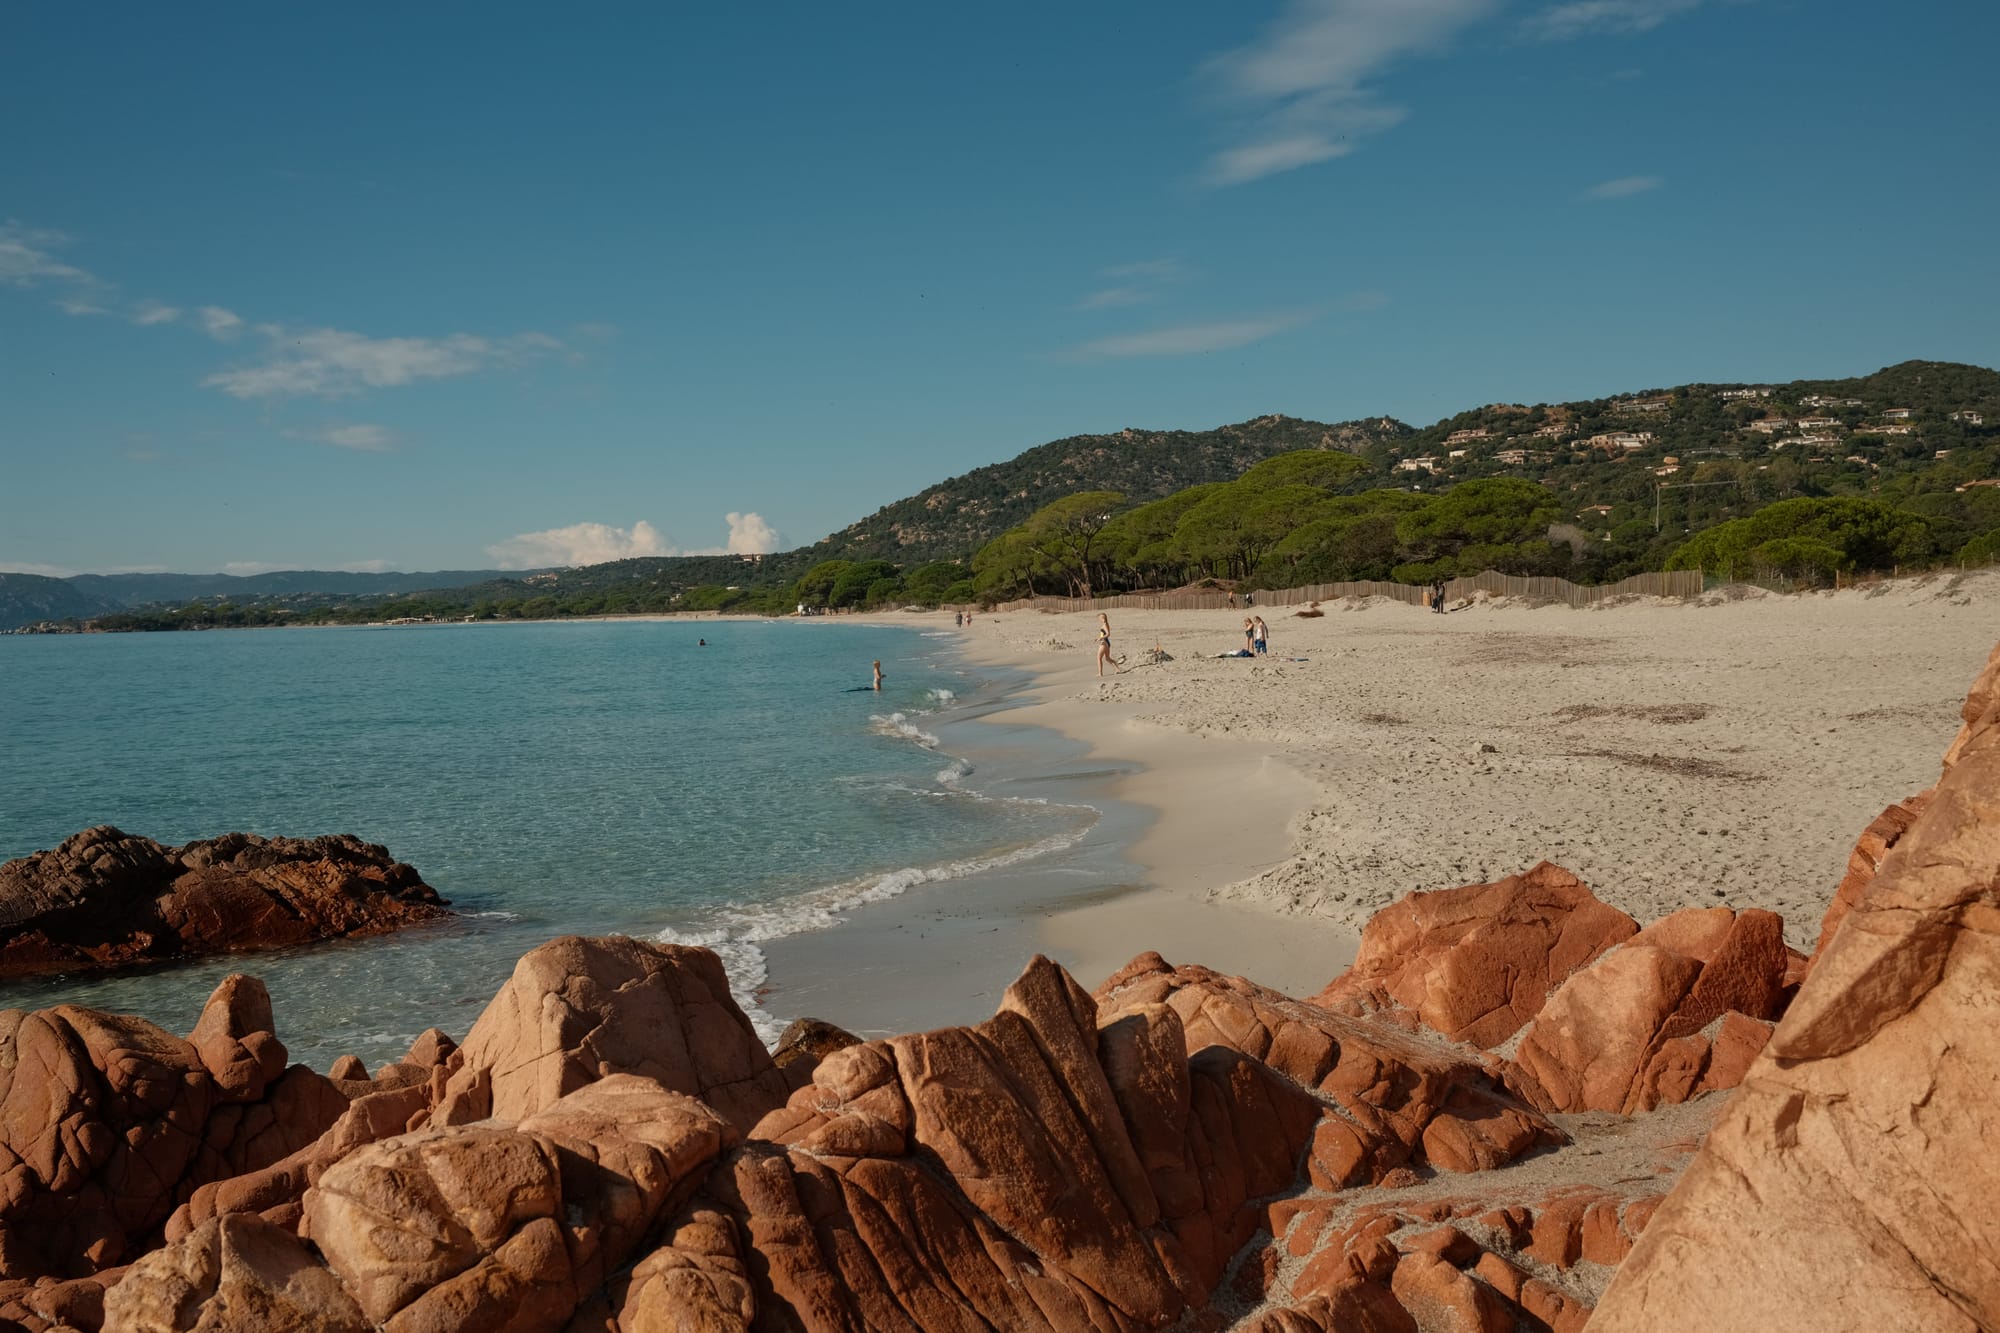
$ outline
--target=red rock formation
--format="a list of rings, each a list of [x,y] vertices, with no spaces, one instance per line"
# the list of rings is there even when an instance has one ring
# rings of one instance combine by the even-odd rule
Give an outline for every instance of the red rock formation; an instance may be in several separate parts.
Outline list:
[[[1485,1048],[1501,1044],[1539,1012],[1548,995],[1571,975],[1638,930],[1629,917],[1595,898],[1581,881],[1562,868],[1545,861],[1525,873],[1495,883],[1411,894],[1375,914],[1365,926],[1354,965],[1310,1002],[1343,1013],[1361,1014],[1392,1006],[1404,1007],[1426,1026],[1450,1039]]]
[[[614,1072],[639,1074],[672,1091],[701,1097],[742,1130],[783,1101],[790,1089],[731,995],[720,961],[707,950],[614,937],[593,940],[572,936],[550,941],[520,958],[512,976],[478,1019],[455,1058],[432,1123],[461,1124],[492,1117],[515,1121],[541,1110],[586,1083]]]
[[[1918,819],[1901,836],[1835,934],[1695,1160],[1613,1282],[1594,1326],[1615,1330],[1794,1327],[1807,1311],[1820,1329],[1966,1329],[2000,1327],[2000,1158],[1991,1147],[2000,1133],[2000,1043],[1994,1036],[2000,1020],[2000,652],[1996,652],[1972,692],[1944,775]]]
[[[1850,854],[1847,871],[1837,888],[1823,922],[1813,956],[1815,960],[1825,952],[1839,927],[1875,877],[1888,854],[1919,817],[1931,794],[1927,791],[1907,798],[1885,809],[1863,832]]]
[[[103,825],[72,836],[57,848],[0,865],[0,977],[83,970],[209,954],[279,948],[327,938],[380,933],[446,915],[446,903],[407,865],[394,861],[384,849],[345,835],[304,840],[235,834],[174,848]]]
[[[141,1020],[63,1006],[43,1012],[0,1011],[0,1277],[83,1276],[122,1262],[181,1202],[202,1185],[259,1170],[310,1142],[341,1114],[346,1102],[326,1080],[301,1066],[286,1070],[284,1048],[270,1032],[270,1002],[261,982],[232,975],[213,994],[188,1042]]]
[[[1315,1183],[1331,1188],[1359,1183],[1380,1183],[1388,1172],[1415,1161],[1458,1172],[1498,1166],[1538,1144],[1561,1141],[1559,1130],[1497,1086],[1471,1052],[1385,1023],[1339,1014],[1200,967],[1172,968],[1156,955],[1147,953],[1107,980],[1096,995],[1106,1019],[1150,1005],[1165,1005],[1181,1018],[1189,1051],[1215,1044],[1242,1052],[1325,1097],[1343,1114],[1325,1119],[1316,1131],[1310,1165]]]
[[[1783,920],[1768,911],[1691,908],[1658,921],[1569,979],[1549,999],[1519,1043],[1505,1076],[1507,1084],[1540,1109],[1554,1111],[1600,1110],[1634,1114],[1734,1083],[1720,1080],[1741,1076],[1743,1047],[1754,1031],[1743,1020],[1765,1023],[1782,1013],[1795,957],[1783,943]],[[1719,1063],[1712,1058],[1725,1016],[1732,1016],[1730,1058]]]

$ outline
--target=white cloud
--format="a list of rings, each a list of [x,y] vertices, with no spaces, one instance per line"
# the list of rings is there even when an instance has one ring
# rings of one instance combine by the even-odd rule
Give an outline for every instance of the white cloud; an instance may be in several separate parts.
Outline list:
[[[759,515],[753,512],[745,513],[729,512],[724,516],[730,530],[724,553],[737,554],[764,554],[777,550],[781,540],[778,531]]]
[[[1080,344],[1064,353],[1062,359],[1083,362],[1124,358],[1189,356],[1243,347],[1305,323],[1312,318],[1311,312],[1289,312],[1239,319],[1183,324],[1132,334],[1109,336]]]
[[[227,341],[237,336],[244,324],[243,318],[226,309],[215,306],[202,306],[196,313],[204,332],[220,341]]]
[[[1673,18],[1699,8],[1705,0],[1568,0],[1528,17],[1523,29],[1530,38],[1545,41],[1567,40],[1599,32],[1641,32],[1653,29]]]
[[[422,380],[457,377],[520,361],[562,345],[548,335],[530,332],[499,340],[461,333],[438,338],[406,337],[375,338],[338,329],[288,329],[266,323],[255,328],[268,342],[262,362],[219,372],[201,382],[239,399],[276,398],[299,396],[342,397],[373,388],[394,387]]]
[[[1209,60],[1201,72],[1227,101],[1239,107],[1238,142],[1212,156],[1204,175],[1208,183],[1219,186],[1239,184],[1346,155],[1358,139],[1389,129],[1407,117],[1406,109],[1383,102],[1367,84],[1399,59],[1440,49],[1459,31],[1493,12],[1499,0],[1294,0],[1253,43]]]
[[[177,321],[182,312],[177,308],[155,301],[145,301],[134,307],[128,316],[132,323],[142,326],[149,326]]]
[[[583,566],[630,558],[764,554],[778,549],[782,540],[778,531],[756,512],[730,512],[724,516],[729,530],[724,546],[685,549],[675,546],[647,521],[638,521],[629,529],[589,522],[519,535],[486,547],[486,553],[503,569],[525,569],[555,566]]]
[[[486,553],[504,569],[524,569],[551,566],[580,566],[638,557],[677,555],[651,524],[641,520],[628,529],[590,522],[518,535],[486,547]]]
[[[1661,188],[1665,183],[1663,177],[1646,175],[1635,175],[1605,181],[1591,187],[1582,193],[1584,199],[1593,201],[1623,198]]]
[[[56,300],[55,304],[63,313],[75,316],[91,316],[107,314],[107,309],[100,303],[85,298],[67,297]]]
[[[27,288],[50,282],[95,285],[96,279],[86,271],[59,261],[52,252],[69,244],[69,237],[57,231],[31,228],[13,220],[0,225],[0,284]]]
[[[331,424],[312,430],[297,430],[284,432],[290,438],[308,440],[350,450],[369,452],[387,452],[396,448],[397,436],[386,427],[374,424],[356,423],[352,424]]]

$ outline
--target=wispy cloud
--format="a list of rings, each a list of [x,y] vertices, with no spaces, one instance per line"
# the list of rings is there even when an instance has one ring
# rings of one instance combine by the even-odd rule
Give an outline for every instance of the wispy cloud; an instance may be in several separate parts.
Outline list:
[[[1400,124],[1408,110],[1384,101],[1369,84],[1397,60],[1441,49],[1456,34],[1494,11],[1499,0],[1292,0],[1283,13],[1250,44],[1211,59],[1200,72],[1235,111],[1234,143],[1211,156],[1203,176],[1210,185],[1234,185],[1344,156],[1363,138]]]
[[[629,529],[591,522],[521,534],[485,547],[487,553],[502,569],[526,569],[556,566],[584,566],[631,558],[769,553],[780,548],[782,539],[778,531],[756,512],[730,512],[724,516],[729,532],[724,546],[681,549],[670,542],[649,522],[638,520]]]
[[[147,326],[176,322],[182,313],[179,309],[156,301],[145,301],[134,307],[129,313],[128,317],[133,324]]]
[[[1607,180],[1591,187],[1583,192],[1582,199],[1592,201],[1619,199],[1659,189],[1665,184],[1664,178],[1650,175],[1636,175]]]
[[[1190,356],[1229,350],[1246,346],[1302,325],[1314,317],[1312,312],[1277,312],[1260,316],[1174,325],[1136,333],[1110,336],[1082,343],[1061,354],[1063,361],[1083,362],[1130,358]]]
[[[1115,284],[1089,293],[1078,301],[1075,308],[1082,310],[1114,309],[1152,303],[1162,297],[1167,287],[1187,280],[1192,273],[1182,261],[1172,258],[1162,258],[1115,265],[1098,270],[1097,277],[1108,280]]]
[[[239,316],[227,309],[211,305],[200,307],[195,313],[204,332],[220,341],[229,341],[238,335],[246,322]]]
[[[85,270],[65,263],[55,257],[55,252],[69,244],[71,238],[58,231],[28,227],[18,221],[10,220],[0,225],[0,284],[27,288],[47,283],[97,285],[97,279]]]
[[[1127,286],[1101,289],[1088,294],[1077,303],[1077,308],[1084,310],[1119,308],[1148,303],[1155,298],[1155,294],[1138,287]]]
[[[255,329],[267,342],[262,361],[210,375],[201,384],[241,399],[348,396],[368,389],[400,386],[423,380],[452,378],[522,361],[562,346],[556,339],[533,331],[498,340],[460,332],[439,338],[411,337],[376,338],[337,329],[289,329],[265,323]]]
[[[311,430],[291,430],[284,433],[290,438],[313,441],[345,449],[366,452],[388,452],[394,450],[398,438],[388,428],[374,424],[356,423],[352,424],[331,424]]]
[[[1701,7],[1705,0],[1567,0],[1530,15],[1523,25],[1525,34],[1534,40],[1551,41],[1568,40],[1596,33],[1649,31],[1672,19]]]

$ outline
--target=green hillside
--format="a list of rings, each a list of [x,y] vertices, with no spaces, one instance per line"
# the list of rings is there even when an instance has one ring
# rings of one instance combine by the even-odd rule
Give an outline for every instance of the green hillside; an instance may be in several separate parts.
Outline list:
[[[1397,442],[1411,433],[1408,426],[1388,418],[1330,424],[1272,415],[1200,432],[1128,429],[1112,434],[1074,436],[1037,446],[1007,461],[979,468],[886,506],[857,523],[828,536],[811,548],[815,558],[886,559],[899,563],[963,558],[1051,501],[1083,491],[1115,490],[1135,501],[1158,499],[1197,484],[1231,480],[1262,459],[1302,449],[1333,449],[1356,452]]]
[[[39,621],[88,618],[118,609],[117,603],[75,587],[65,579],[13,572],[0,572],[0,631]]]

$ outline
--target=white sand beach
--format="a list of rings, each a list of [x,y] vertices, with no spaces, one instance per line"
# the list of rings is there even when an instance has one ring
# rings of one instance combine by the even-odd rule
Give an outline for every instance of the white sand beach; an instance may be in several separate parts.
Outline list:
[[[1294,993],[1314,989],[1344,967],[1354,933],[1373,911],[1408,892],[1489,880],[1553,859],[1642,922],[1686,905],[1762,906],[1785,915],[1792,943],[1809,949],[1855,836],[1884,805],[1933,781],[1965,690],[2000,635],[2000,574],[1911,579],[1833,594],[1713,596],[1700,605],[1649,601],[1589,610],[1479,602],[1442,616],[1387,601],[1327,604],[1317,620],[1269,609],[1272,655],[1261,661],[1212,657],[1240,645],[1242,612],[1113,612],[1113,642],[1129,669],[1099,682],[1094,672],[1095,616],[1022,612],[979,616],[964,634],[973,657],[1034,670],[1033,702],[1009,715],[1084,739],[1099,756],[1142,764],[1117,795],[1159,812],[1131,854],[1147,873],[1146,889],[1041,920],[1039,942],[1090,985],[1143,949],[1248,975]],[[1137,666],[1156,642],[1175,660]]]

